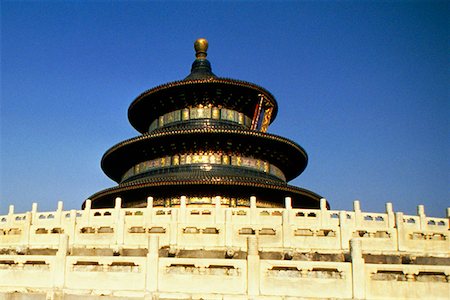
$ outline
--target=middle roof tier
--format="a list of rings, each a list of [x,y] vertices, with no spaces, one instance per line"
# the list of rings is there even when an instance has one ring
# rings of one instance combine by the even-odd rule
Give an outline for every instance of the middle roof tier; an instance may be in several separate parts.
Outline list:
[[[240,127],[217,124],[216,125],[193,128],[164,127],[143,135],[123,141],[109,149],[104,155],[101,162],[101,167],[107,176],[119,183],[127,178],[126,174],[135,166],[142,163],[165,157],[172,157],[176,156],[206,153],[216,154],[222,158],[250,160],[254,159],[265,164],[272,170],[271,174],[284,180],[289,181],[301,174],[306,167],[308,159],[306,152],[303,148],[291,140],[275,135],[252,130],[247,130]]]

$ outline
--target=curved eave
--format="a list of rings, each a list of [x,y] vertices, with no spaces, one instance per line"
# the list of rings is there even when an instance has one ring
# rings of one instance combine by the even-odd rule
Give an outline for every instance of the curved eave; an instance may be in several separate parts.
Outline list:
[[[189,180],[148,182],[142,180],[132,182],[103,190],[88,198],[93,202],[93,207],[107,207],[112,206],[116,197],[121,197],[124,202],[144,201],[149,196],[155,196],[163,190],[162,194],[167,196],[167,190],[176,191],[181,194],[190,191],[199,191],[200,193],[205,189],[214,193],[226,191],[239,191],[239,193],[248,193],[251,195],[259,195],[263,197],[269,193],[274,199],[263,199],[275,203],[282,204],[285,197],[291,197],[293,201],[292,204],[294,208],[302,207],[305,208],[318,208],[320,202],[321,196],[309,190],[294,186],[249,182],[245,180],[232,182],[228,181],[219,181],[211,180],[207,181],[201,180]]]
[[[114,146],[105,153],[101,162],[101,166],[106,175],[115,181],[120,182],[122,176],[132,166],[143,161],[169,155],[182,154],[196,149],[203,150],[239,152],[244,155],[268,161],[281,169],[285,176],[287,181],[291,180],[301,174],[306,167],[308,159],[306,152],[302,147],[292,141],[276,135],[247,130],[212,128],[198,128],[196,129],[160,131],[156,133],[139,136],[122,142]]]
[[[158,86],[146,91],[137,97],[130,105],[128,112],[128,117],[132,126],[141,133],[147,132],[150,124],[155,118],[162,114],[185,107],[188,103],[183,102],[188,99],[179,96],[188,92],[194,94],[198,94],[201,89],[210,91],[213,90],[219,91],[218,94],[225,94],[231,91],[233,96],[249,95],[255,99],[251,106],[246,107],[247,115],[252,116],[254,107],[258,101],[257,94],[264,94],[266,98],[273,106],[271,122],[277,117],[278,106],[274,96],[267,90],[259,86],[249,82],[225,78],[210,78],[208,79],[184,80],[171,82]],[[151,116],[152,112],[155,112],[155,116]]]

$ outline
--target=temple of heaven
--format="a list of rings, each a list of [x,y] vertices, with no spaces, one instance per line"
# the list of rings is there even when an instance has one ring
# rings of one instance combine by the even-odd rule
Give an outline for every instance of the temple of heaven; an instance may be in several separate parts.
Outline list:
[[[182,80],[167,83],[145,91],[132,102],[128,110],[128,117],[131,124],[141,135],[118,143],[106,152],[101,161],[101,167],[107,176],[117,182],[117,186],[100,191],[89,197],[93,208],[113,208],[116,197],[121,197],[123,207],[146,207],[148,197],[152,197],[154,206],[170,207],[180,205],[181,196],[185,196],[187,205],[213,205],[215,197],[220,196],[221,206],[238,207],[248,207],[252,196],[256,198],[256,206],[261,207],[282,207],[286,197],[291,197],[293,208],[319,208],[321,196],[311,191],[287,184],[301,174],[307,166],[308,158],[306,151],[296,143],[288,139],[265,132],[277,115],[278,104],[273,95],[264,88],[249,82],[219,77],[214,74],[207,57],[208,41],[199,38],[194,45],[196,56],[189,75]]]

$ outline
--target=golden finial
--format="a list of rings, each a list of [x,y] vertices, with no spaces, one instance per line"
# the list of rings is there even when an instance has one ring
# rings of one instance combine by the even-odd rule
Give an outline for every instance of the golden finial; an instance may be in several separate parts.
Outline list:
[[[207,55],[206,50],[207,52],[208,46],[208,42],[207,40],[203,38],[200,38],[196,40],[194,44],[194,48],[196,52],[196,58],[199,59],[205,59]]]

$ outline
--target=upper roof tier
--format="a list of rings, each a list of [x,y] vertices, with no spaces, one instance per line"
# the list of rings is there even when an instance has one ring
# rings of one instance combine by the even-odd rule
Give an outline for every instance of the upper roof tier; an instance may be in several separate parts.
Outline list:
[[[192,63],[191,73],[183,80],[171,82],[158,86],[146,91],[137,97],[131,104],[128,110],[128,117],[132,126],[141,133],[147,132],[152,122],[159,117],[170,112],[188,107],[209,106],[222,107],[234,110],[252,118],[254,117],[258,106],[270,107],[271,112],[270,119],[270,124],[275,118],[278,110],[278,106],[274,96],[267,90],[255,84],[244,81],[226,78],[221,78],[212,73],[211,64],[206,58],[207,54],[208,42],[204,39],[198,39],[194,45],[196,52],[196,60]]]

